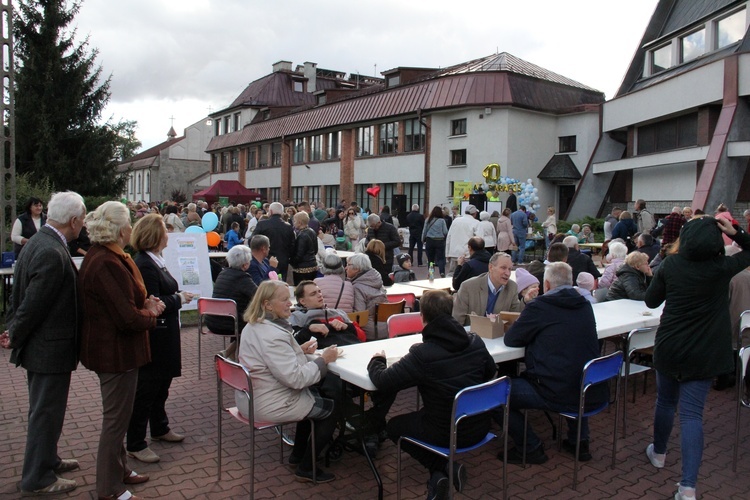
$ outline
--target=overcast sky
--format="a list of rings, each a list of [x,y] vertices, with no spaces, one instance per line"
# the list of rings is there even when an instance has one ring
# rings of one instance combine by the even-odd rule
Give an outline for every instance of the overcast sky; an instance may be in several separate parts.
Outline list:
[[[175,129],[180,136],[184,128],[228,104],[251,82],[271,72],[271,65],[278,60],[292,61],[294,67],[307,61],[316,62],[320,68],[371,75],[400,66],[444,67],[503,51],[604,92],[609,99],[616,92],[658,0],[631,0],[627,2],[604,0],[468,0],[462,1],[432,0],[321,0],[317,2],[297,0],[84,0],[75,22],[78,38],[88,35],[91,47],[99,50],[98,60],[105,75],[112,74],[112,96],[104,118],[136,120],[144,149],[164,141],[173,116]]]

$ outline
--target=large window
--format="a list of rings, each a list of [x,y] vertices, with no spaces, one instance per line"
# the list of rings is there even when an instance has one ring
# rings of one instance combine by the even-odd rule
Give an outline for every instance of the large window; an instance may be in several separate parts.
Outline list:
[[[716,26],[716,47],[718,49],[736,42],[740,40],[745,35],[745,21],[746,13],[745,9],[743,9],[717,21]]]
[[[423,181],[418,183],[403,183],[403,192],[407,197],[407,210],[408,212],[413,204],[419,204],[421,212],[425,212],[425,208],[431,208],[429,207],[424,207],[424,185]]]
[[[240,129],[240,123],[241,113],[238,112],[233,115],[234,122],[233,125],[233,130],[236,131]]]
[[[467,132],[467,121],[464,117],[464,119],[451,120],[451,136],[461,135],[465,135]]]
[[[271,149],[269,144],[264,144],[260,146],[260,149],[258,167],[261,168],[265,168],[269,166],[270,154],[270,149]]]
[[[320,186],[308,186],[308,201],[313,202],[319,202],[320,200]]]
[[[371,156],[373,151],[374,131],[374,126],[368,126],[366,127],[361,127],[357,129],[357,141],[356,156]]]
[[[256,168],[256,149],[255,147],[251,147],[246,150],[247,158],[247,164],[246,168],[247,170],[251,170]]]
[[[680,39],[681,45],[681,61],[686,62],[696,58],[704,54],[706,50],[706,42],[705,38],[706,32],[705,28],[704,28],[685,36]]]
[[[638,128],[638,145],[637,150],[639,155],[669,150],[697,145],[697,115],[695,113],[644,126]]]
[[[651,74],[657,73],[665,70],[672,66],[671,55],[671,45],[668,44],[652,51]]]
[[[322,157],[323,135],[318,135],[311,137],[311,142],[310,161],[321,161]]]
[[[303,186],[295,186],[293,187],[292,188],[292,201],[296,203],[298,203],[304,200],[304,191],[305,187]]]
[[[405,120],[405,124],[404,151],[419,151],[424,150],[425,146],[426,132],[426,126],[417,118],[409,120]]]
[[[268,188],[268,201],[273,202],[281,202],[280,189],[281,188]]]
[[[332,132],[328,134],[327,150],[326,155],[326,159],[332,160],[340,158],[341,152],[341,130],[336,132]]]
[[[230,116],[226,116],[225,118],[224,116],[224,129],[223,133],[226,134],[232,132],[231,125],[231,118]]]
[[[238,171],[239,169],[239,150],[235,150],[231,152],[231,171]]]
[[[450,165],[466,165],[467,160],[467,156],[466,149],[461,149],[457,150],[450,150]]]
[[[567,136],[559,137],[559,148],[558,152],[562,153],[573,152],[577,152],[576,138],[575,134],[572,136]]]
[[[325,191],[326,195],[325,204],[326,207],[336,207],[340,201],[339,197],[340,187],[337,185],[327,185]]]
[[[379,154],[396,153],[398,150],[398,122],[380,124],[379,150]]]
[[[220,155],[218,154],[213,154],[212,157],[212,172],[214,173],[219,173]]]
[[[293,163],[298,164],[305,162],[305,148],[306,142],[305,138],[298,138],[293,140]]]
[[[281,166],[282,160],[281,146],[282,146],[280,142],[276,142],[271,145],[271,166],[275,167],[277,166]]]

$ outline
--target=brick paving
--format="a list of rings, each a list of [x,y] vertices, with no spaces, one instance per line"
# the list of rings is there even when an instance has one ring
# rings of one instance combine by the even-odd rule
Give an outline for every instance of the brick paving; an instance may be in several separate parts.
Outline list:
[[[181,444],[152,443],[151,447],[162,459],[155,464],[130,463],[137,471],[151,475],[150,482],[130,488],[132,492],[146,498],[191,499],[195,498],[218,499],[247,497],[250,488],[247,475],[249,439],[246,428],[225,415],[224,424],[223,472],[221,481],[217,481],[216,385],[210,355],[223,347],[221,339],[209,338],[203,341],[202,379],[198,380],[196,327],[185,327],[182,332],[183,352],[183,377],[174,380],[168,404],[173,429],[188,436]],[[573,458],[556,450],[549,424],[540,412],[532,412],[531,422],[545,442],[550,459],[546,464],[526,467],[509,465],[509,495],[513,498],[624,498],[671,498],[680,477],[679,442],[679,422],[675,426],[671,447],[664,470],[656,470],[646,460],[644,450],[649,441],[656,386],[651,375],[646,396],[642,395],[640,377],[636,404],[628,402],[629,427],[627,437],[618,441],[617,464],[613,471],[609,467],[611,445],[612,411],[591,420],[592,452],[595,458],[580,469],[578,491],[571,490]],[[294,481],[292,468],[278,463],[278,440],[272,431],[257,433],[255,498],[324,499],[376,498],[376,485],[363,456],[347,451],[342,461],[331,465],[330,470],[337,475],[337,481],[316,486]],[[699,479],[699,494],[702,498],[741,499],[750,497],[750,447],[745,443],[741,448],[737,474],[731,470],[735,406],[735,391],[710,392],[705,415],[705,453]],[[64,475],[79,482],[77,491],[53,498],[95,498],[95,461],[101,418],[98,382],[96,375],[81,366],[73,375],[68,410],[59,448],[62,458],[76,457],[82,469]],[[0,391],[0,498],[21,498],[18,489],[25,445],[27,402],[25,371],[8,364],[9,351],[0,350],[0,377],[3,381]],[[494,458],[501,445],[495,442],[461,459],[469,468],[469,484],[461,498],[500,498],[502,489],[501,462]],[[396,453],[394,444],[386,442],[380,450],[376,462],[383,480],[386,498],[396,498]],[[424,498],[427,473],[413,460],[404,454],[403,498]],[[391,411],[392,415],[414,410],[415,395],[412,389],[401,393]],[[744,411],[742,436],[746,438],[750,412]],[[426,273],[426,268],[417,268],[418,274]]]

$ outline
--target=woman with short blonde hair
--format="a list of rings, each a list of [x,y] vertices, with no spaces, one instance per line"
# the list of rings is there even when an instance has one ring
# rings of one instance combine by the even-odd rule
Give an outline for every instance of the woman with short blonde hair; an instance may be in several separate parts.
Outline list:
[[[636,251],[627,255],[625,262],[616,272],[617,279],[612,284],[609,289],[606,298],[607,301],[621,299],[644,300],[647,288],[652,278],[652,271],[649,265],[649,257],[644,253]]]

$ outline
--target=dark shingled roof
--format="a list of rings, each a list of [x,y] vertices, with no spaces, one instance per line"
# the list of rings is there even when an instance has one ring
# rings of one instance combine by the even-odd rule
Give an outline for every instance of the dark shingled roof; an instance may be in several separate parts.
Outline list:
[[[184,139],[184,135],[179,137],[173,137],[134,156],[125,160],[117,166],[117,170],[121,172],[126,171],[129,169],[136,169],[154,165],[156,160],[160,156],[161,151],[178,142]],[[171,128],[170,133],[174,132],[173,128]]]
[[[582,176],[568,154],[554,154],[537,177],[541,180],[552,181],[578,181]]]

